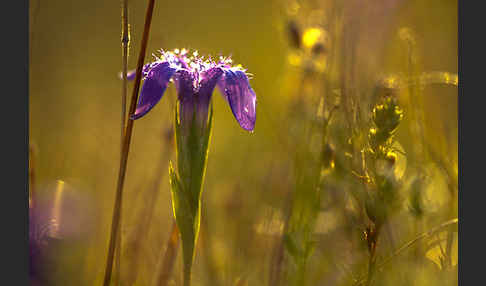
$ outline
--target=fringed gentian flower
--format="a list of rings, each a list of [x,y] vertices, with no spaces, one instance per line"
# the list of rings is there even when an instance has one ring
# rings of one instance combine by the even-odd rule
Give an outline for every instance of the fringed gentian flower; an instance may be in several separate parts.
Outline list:
[[[180,111],[181,119],[188,120],[196,113],[198,122],[204,121],[208,115],[209,103],[215,87],[217,86],[230,106],[234,116],[242,128],[249,131],[253,131],[256,118],[256,95],[249,83],[248,77],[244,69],[240,66],[231,66],[231,59],[222,57],[216,61],[199,57],[196,51],[190,57],[185,49],[181,51],[177,49],[172,52],[161,51],[161,57],[157,57],[154,62],[144,66],[143,71],[144,82],[141,91],[136,111],[132,119],[140,118],[149,112],[161,99],[170,81],[174,81],[177,89],[179,102],[181,106]],[[128,73],[128,79],[134,79],[135,72]]]
[[[240,66],[230,66],[231,60],[223,57],[216,61],[199,57],[196,51],[189,57],[186,50],[171,52],[162,52],[160,57],[153,63],[145,65],[143,69],[143,75],[144,79],[138,104],[132,119],[140,118],[149,112],[161,98],[171,80],[175,83],[178,95],[178,105],[175,111],[176,116],[175,125],[177,156],[177,172],[170,166],[170,177],[173,211],[182,242],[184,273],[184,286],[190,286],[191,270],[199,228],[201,195],[212,123],[212,109],[209,113],[210,100],[215,87],[219,88],[224,97],[229,104],[234,116],[242,128],[248,131],[254,131],[256,116],[256,96],[249,84],[248,76]],[[129,79],[134,79],[134,73],[127,74]]]

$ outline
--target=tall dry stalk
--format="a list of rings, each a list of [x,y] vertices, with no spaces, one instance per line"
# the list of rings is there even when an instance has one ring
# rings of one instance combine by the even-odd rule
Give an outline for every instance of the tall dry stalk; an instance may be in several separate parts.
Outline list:
[[[115,203],[113,213],[109,246],[103,286],[107,286],[110,285],[116,241],[118,234],[121,210],[123,189],[125,179],[128,156],[132,134],[134,121],[132,120],[128,120],[125,129],[121,154],[116,192]],[[155,1],[156,0],[149,0],[149,1],[146,13],[144,29],[138,61],[134,86],[129,111],[129,116],[134,115],[141,81],[143,64],[144,63],[150,28]]]
[[[130,39],[129,29],[128,22],[128,0],[122,0],[122,11],[121,15],[122,29],[121,43],[122,47],[122,87],[121,102],[120,147],[120,157],[123,151],[123,140],[126,118],[126,107],[128,84],[127,78],[128,66],[128,54]],[[121,212],[119,225],[120,231],[118,232],[116,245],[115,278],[115,285],[119,285],[120,281],[121,261],[122,233],[121,229],[122,223]],[[123,207],[120,206],[122,212]]]

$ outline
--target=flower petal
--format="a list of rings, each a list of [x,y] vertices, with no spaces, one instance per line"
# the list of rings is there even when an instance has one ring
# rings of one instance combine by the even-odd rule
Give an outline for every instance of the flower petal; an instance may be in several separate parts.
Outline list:
[[[256,119],[256,95],[249,83],[248,78],[245,72],[239,70],[235,71],[229,69],[224,71],[224,75],[218,84],[218,86],[227,100],[236,119],[242,128],[248,131],[253,131]]]
[[[174,73],[175,69],[171,67],[168,62],[164,62],[154,65],[148,72],[146,77],[143,83],[139,99],[135,113],[130,119],[137,119],[142,117],[148,112],[158,103],[166,89],[171,77]]]
[[[199,91],[200,94],[208,94],[209,96],[210,97],[220,78],[223,74],[223,69],[219,67],[215,67],[207,70],[201,74],[202,79],[201,80]]]
[[[178,69],[174,75],[174,83],[176,87],[178,98],[180,105],[179,104],[180,111],[179,111],[181,122],[192,122],[192,118],[194,113],[195,103],[195,91],[194,84],[196,80],[195,74],[185,69]]]
[[[127,71],[127,80],[134,80],[136,76],[136,70],[130,70],[132,71]],[[123,79],[123,75],[121,71],[119,75],[120,79]]]
[[[152,67],[152,63],[150,63],[143,66],[142,74],[142,78],[146,76],[147,76],[147,74]],[[136,69],[128,71],[127,72],[127,80],[134,80],[136,76]],[[119,78],[122,79],[123,79],[123,76],[121,71],[119,74]]]
[[[195,95],[196,104],[195,104],[197,120],[200,122],[207,122],[208,117],[209,103],[211,99],[214,90],[220,78],[223,74],[223,70],[219,67],[213,67],[200,73],[199,75],[201,79],[198,90]]]
[[[193,73],[185,69],[179,69],[174,76],[174,81],[178,95],[178,99],[181,101],[192,100],[194,93],[194,84],[196,81],[196,74]]]

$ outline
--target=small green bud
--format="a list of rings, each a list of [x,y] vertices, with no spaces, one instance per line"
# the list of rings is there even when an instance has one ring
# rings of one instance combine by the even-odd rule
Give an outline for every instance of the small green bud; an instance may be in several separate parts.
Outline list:
[[[384,102],[384,103],[377,105],[373,108],[372,115],[373,122],[374,122],[378,129],[380,129],[384,132],[391,135],[396,129],[401,121],[403,117],[403,110],[396,104],[396,100],[391,97],[387,97]]]

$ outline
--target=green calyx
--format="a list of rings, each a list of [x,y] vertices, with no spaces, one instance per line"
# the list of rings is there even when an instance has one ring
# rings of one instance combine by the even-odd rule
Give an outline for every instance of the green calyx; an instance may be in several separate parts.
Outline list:
[[[195,253],[195,246],[197,241],[200,225],[200,211],[202,189],[205,173],[208,152],[212,126],[212,117],[213,115],[212,106],[206,122],[198,122],[194,113],[191,123],[185,122],[181,125],[177,106],[175,112],[175,125],[177,156],[177,174],[171,163],[169,169],[173,211],[176,222],[179,229],[182,244],[184,272],[184,285],[190,285],[191,268]]]

